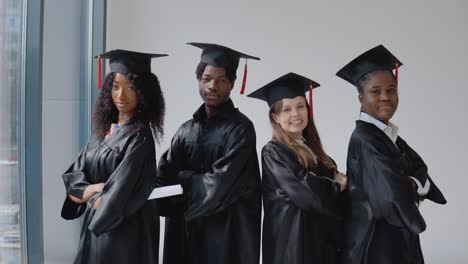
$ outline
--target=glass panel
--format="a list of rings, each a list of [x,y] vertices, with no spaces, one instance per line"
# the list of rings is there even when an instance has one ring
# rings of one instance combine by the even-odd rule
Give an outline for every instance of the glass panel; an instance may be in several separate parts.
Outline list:
[[[22,1],[18,0],[0,0],[0,263],[11,264],[20,262],[21,245],[20,240],[20,204],[21,200],[20,189],[19,145],[20,139],[20,111],[21,71],[22,39]]]

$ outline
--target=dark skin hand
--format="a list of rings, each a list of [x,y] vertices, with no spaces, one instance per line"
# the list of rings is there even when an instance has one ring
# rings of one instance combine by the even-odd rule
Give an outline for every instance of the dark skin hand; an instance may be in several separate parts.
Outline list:
[[[413,189],[417,189],[417,186],[415,182],[413,181],[415,180],[410,179],[410,183]]]

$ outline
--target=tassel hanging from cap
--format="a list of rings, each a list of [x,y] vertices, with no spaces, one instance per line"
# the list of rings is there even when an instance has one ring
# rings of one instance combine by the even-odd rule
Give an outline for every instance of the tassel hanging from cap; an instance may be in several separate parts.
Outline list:
[[[309,94],[309,108],[310,118],[313,119],[313,83],[314,82],[310,81]]]
[[[97,75],[98,79],[98,90],[101,90],[102,88],[102,70],[101,59],[101,55],[99,55],[98,58],[98,77]]]
[[[245,92],[245,90],[247,75],[247,60],[245,61],[244,74],[242,84],[241,90],[240,93],[242,96]]]

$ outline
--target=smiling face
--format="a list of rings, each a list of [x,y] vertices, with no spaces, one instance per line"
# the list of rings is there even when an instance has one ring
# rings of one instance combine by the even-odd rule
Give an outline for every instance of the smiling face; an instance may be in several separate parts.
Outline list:
[[[308,123],[308,112],[305,98],[302,96],[298,96],[292,99],[282,99],[282,107],[279,113],[273,113],[273,118],[276,123],[280,125],[283,130],[288,134],[295,139],[301,139],[303,130],[305,129]]]
[[[112,90],[111,95],[112,93],[112,99],[115,105],[119,112],[119,120],[122,116],[127,119],[131,118],[135,114],[137,107],[138,102],[137,99],[137,95],[134,87],[130,80],[124,75],[117,72],[113,81]]]
[[[216,108],[226,102],[230,95],[230,91],[231,91],[233,87],[233,83],[228,79],[225,68],[219,67],[215,67],[207,64],[199,80],[199,91],[200,95],[204,102],[207,107],[212,107]]]
[[[399,99],[397,91],[397,85],[394,75],[389,71],[380,70],[372,73],[372,77],[366,81],[364,83],[362,87],[362,94],[359,95],[359,100],[363,111],[386,124],[387,124],[397,110]]]

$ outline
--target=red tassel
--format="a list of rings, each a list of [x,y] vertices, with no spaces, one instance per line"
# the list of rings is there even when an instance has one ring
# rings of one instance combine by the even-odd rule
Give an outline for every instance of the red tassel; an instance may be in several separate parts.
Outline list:
[[[98,73],[97,79],[98,85],[97,83],[98,87],[98,90],[101,90],[102,88],[102,73],[101,58],[99,54],[98,59]]]
[[[395,78],[397,86],[398,89],[398,70],[399,66],[397,62],[395,65]]]
[[[244,69],[244,74],[243,78],[242,87],[240,93],[242,95],[244,94],[245,90],[247,75],[247,61],[246,61]]]
[[[309,90],[309,108],[310,118],[313,119],[313,84],[311,80]]]

